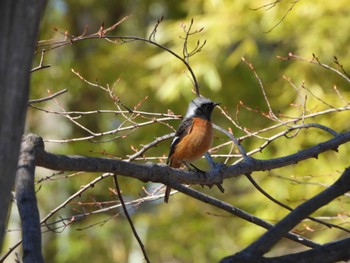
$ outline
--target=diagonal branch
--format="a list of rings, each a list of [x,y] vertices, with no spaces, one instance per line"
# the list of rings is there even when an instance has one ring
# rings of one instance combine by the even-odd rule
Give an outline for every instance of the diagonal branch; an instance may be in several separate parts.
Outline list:
[[[242,251],[231,257],[226,258],[223,262],[234,262],[238,261],[242,258],[247,259],[251,258],[255,260],[257,257],[261,257],[269,251],[274,245],[300,222],[314,212],[339,196],[344,194],[350,190],[350,167],[348,167],[336,182],[328,188],[323,191],[319,194],[308,200],[295,209],[279,222],[271,229],[259,238],[259,239]],[[347,253],[344,259],[350,259],[350,253]],[[250,260],[245,262],[251,262]],[[299,262],[298,260],[293,262]]]
[[[202,193],[193,189],[177,183],[170,186],[173,188],[185,194],[203,202],[212,205],[229,213],[239,217],[247,221],[255,224],[261,227],[266,229],[270,229],[275,226],[265,221],[227,203]],[[314,242],[296,234],[292,233],[285,233],[285,237],[289,239],[302,244],[309,247],[314,248],[320,245]]]
[[[246,176],[248,179],[258,191],[266,197],[273,202],[286,209],[290,211],[293,211],[293,208],[279,201],[273,197],[262,188],[253,178],[250,174],[246,174]],[[320,220],[314,217],[309,216],[305,218],[318,223],[324,225],[329,228],[336,228],[346,232],[350,233],[350,230],[340,226]]]

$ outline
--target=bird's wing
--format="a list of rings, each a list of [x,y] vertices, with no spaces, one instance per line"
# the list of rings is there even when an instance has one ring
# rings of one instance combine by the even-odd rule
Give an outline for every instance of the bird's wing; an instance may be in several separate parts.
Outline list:
[[[193,125],[193,119],[191,118],[186,118],[188,119],[184,119],[180,124],[177,131],[176,130],[175,136],[172,142],[169,153],[168,158],[168,164],[169,162],[169,158],[174,152],[176,145],[181,141],[183,137],[191,132]]]

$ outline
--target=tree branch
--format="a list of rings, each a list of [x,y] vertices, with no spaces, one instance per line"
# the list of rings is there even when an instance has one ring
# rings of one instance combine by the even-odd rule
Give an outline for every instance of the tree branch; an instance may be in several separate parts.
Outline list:
[[[31,104],[38,103],[50,100],[68,91],[66,90],[68,89],[64,89],[51,95],[47,97],[39,99],[30,100],[28,103],[29,105]]]
[[[113,174],[114,181],[116,188],[117,194],[123,209],[125,215],[128,221],[134,235],[141,249],[144,256],[145,261],[148,263],[150,263],[146,250],[142,241],[138,234],[131,218],[129,214],[123,198],[121,192],[118,181],[117,175],[115,174]]]
[[[346,239],[329,243],[309,250],[297,253],[277,257],[265,258],[253,255],[249,256],[249,257],[245,255],[235,256],[234,259],[232,257],[228,257],[222,260],[220,263],[296,263],[294,262],[303,263],[331,263],[348,260],[350,257],[350,252],[349,248],[350,244],[350,238]]]
[[[41,249],[41,231],[40,220],[34,186],[35,166],[35,154],[36,148],[41,147],[42,142],[39,137],[31,136],[29,135],[24,138],[22,142],[21,152],[20,153],[15,185],[16,195],[16,200],[22,224],[23,262],[38,262],[36,263],[44,262],[43,259]]]
[[[152,163],[141,164],[137,163],[132,163],[119,160],[104,158],[79,156],[59,155],[46,152],[44,147],[37,151],[37,155],[36,164],[46,168],[61,171],[75,171],[98,172],[116,173],[123,176],[127,176],[147,182],[147,181],[158,182],[171,186],[175,182],[185,184],[198,184],[210,186],[222,182],[223,179],[245,174],[249,174],[255,171],[261,171],[270,170],[291,165],[310,158],[316,158],[319,154],[329,150],[336,150],[341,145],[350,141],[350,132],[341,133],[329,140],[318,144],[312,147],[284,157],[266,160],[260,160],[249,157],[242,162],[229,166],[221,165],[219,172],[215,167],[206,173],[205,177],[200,174],[190,171],[175,169],[167,166],[163,166]],[[35,135],[27,135],[30,136],[37,136]]]
[[[145,181],[159,182],[168,185],[177,190],[204,202],[208,203],[238,216],[244,219],[266,228],[271,229],[268,233],[269,237],[267,242],[265,237],[255,245],[250,246],[248,252],[253,250],[255,255],[261,254],[262,255],[267,251],[281,238],[285,236],[310,247],[317,247],[317,244],[296,235],[288,233],[295,225],[320,206],[312,202],[311,210],[306,210],[299,214],[300,207],[293,211],[289,216],[293,216],[292,225],[283,225],[284,220],[281,221],[283,227],[277,227],[244,212],[230,205],[220,201],[187,187],[181,184],[191,184],[195,183],[205,185],[213,185],[222,182],[224,178],[227,178],[257,171],[272,169],[292,164],[305,159],[314,157],[325,151],[337,149],[342,144],[350,140],[350,132],[337,135],[333,138],[317,145],[288,156],[269,160],[259,160],[248,157],[242,162],[231,166],[227,166],[222,164],[214,166],[204,177],[194,172],[185,171],[151,163],[141,164],[124,161],[105,158],[99,158],[91,157],[58,155],[46,152],[42,138],[32,134],[27,135],[23,147],[29,151],[31,158],[20,159],[27,162],[31,165],[36,165],[55,170],[68,171],[109,172]],[[326,190],[322,195],[322,204],[331,200],[340,193],[338,188],[345,184],[350,186],[350,182],[342,182],[346,179],[339,179],[335,185]],[[33,177],[34,175],[34,166],[29,166],[31,170],[25,171]],[[22,165],[20,169],[30,169]],[[19,187],[25,183],[18,183]],[[304,204],[310,205],[309,201]],[[347,187],[341,190],[346,191]],[[33,202],[37,202],[34,197]],[[34,194],[34,185],[32,192]]]
[[[254,216],[229,204],[217,199],[204,194],[200,192],[185,186],[177,183],[172,185],[171,187],[185,194],[205,203],[210,204],[217,208],[221,209],[229,213],[237,216],[247,221],[266,229],[270,229],[275,226],[259,218]],[[304,245],[310,247],[314,248],[320,245],[299,235],[292,233],[286,233],[285,237],[289,239]]]
[[[11,191],[14,185],[15,178],[21,141],[24,129],[29,89],[30,69],[32,64],[32,60],[42,11],[45,5],[45,0],[14,1],[10,0],[2,0],[0,3],[0,34],[1,38],[0,45],[0,129],[0,183],[1,187],[0,196],[0,248],[1,250],[3,240],[7,214],[11,196]]]
[[[242,251],[233,256],[224,259],[221,263],[234,262],[252,262],[266,253],[287,233],[295,227],[300,222],[305,218],[337,197],[344,194],[350,190],[350,167],[348,167],[336,182],[328,188],[323,191],[319,194],[308,200],[295,209],[283,219],[251,245]],[[350,252],[343,254],[344,258],[340,260],[346,260],[350,258]],[[241,261],[242,258],[248,261]],[[333,261],[324,261],[328,263]],[[300,262],[295,260],[292,262]],[[349,244],[349,241],[345,242]]]

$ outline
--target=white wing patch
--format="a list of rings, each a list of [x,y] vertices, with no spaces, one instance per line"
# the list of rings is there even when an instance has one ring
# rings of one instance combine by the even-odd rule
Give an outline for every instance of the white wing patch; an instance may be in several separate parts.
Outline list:
[[[179,140],[180,137],[179,136],[175,136],[171,144],[171,147],[176,144],[177,140]]]

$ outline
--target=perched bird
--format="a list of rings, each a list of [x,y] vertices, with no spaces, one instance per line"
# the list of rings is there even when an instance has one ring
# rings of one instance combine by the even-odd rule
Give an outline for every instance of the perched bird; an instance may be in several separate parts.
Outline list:
[[[219,105],[219,103],[215,103],[209,99],[204,97],[197,97],[190,102],[190,103],[185,116],[178,128],[176,132],[170,148],[167,164],[171,167],[178,168],[183,164],[190,163],[202,157],[211,147],[213,139],[213,130],[211,120],[211,115],[215,106]],[[164,200],[167,204],[171,189],[168,185],[165,192]]]

